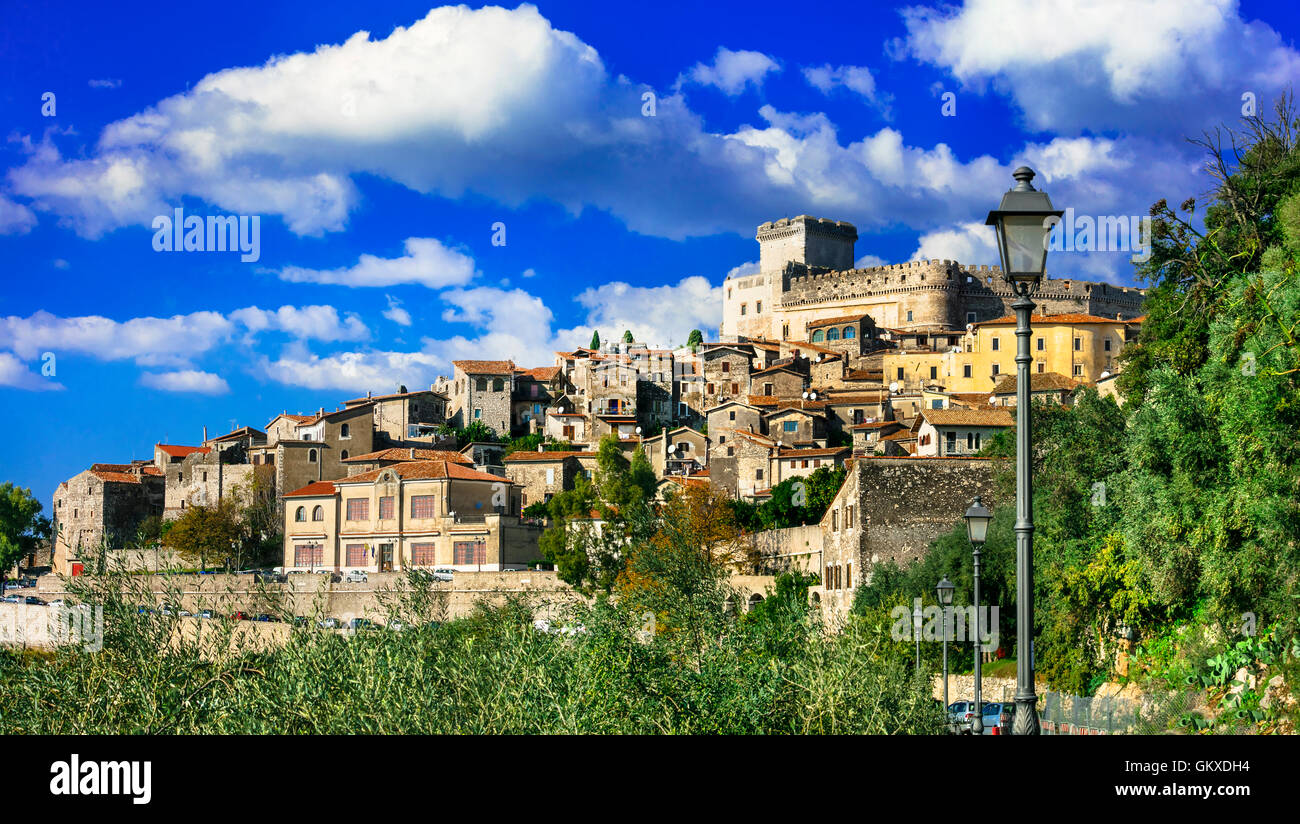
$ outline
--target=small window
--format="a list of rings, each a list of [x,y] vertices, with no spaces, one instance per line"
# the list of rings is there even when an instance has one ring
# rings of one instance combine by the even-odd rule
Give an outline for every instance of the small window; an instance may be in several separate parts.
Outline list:
[[[963,378],[972,378],[972,366],[969,364],[963,366]]]
[[[477,391],[483,392],[487,391],[487,385],[488,383],[486,378],[478,378],[476,382],[476,387]]]
[[[762,311],[762,302],[757,300],[756,305],[756,313],[761,313]]]
[[[839,340],[839,330],[834,328],[826,330],[826,341],[829,342]]]
[[[976,312],[966,312],[966,321],[969,325],[975,323],[976,319]],[[969,276],[967,279],[969,283]]]
[[[901,381],[904,380],[904,367],[897,367],[897,380]]]
[[[742,316],[747,315],[747,303],[742,303],[740,307],[740,313]]]
[[[350,437],[350,428],[349,424],[345,423],[341,425],[340,432],[340,437],[345,439]]]
[[[992,373],[995,377],[1000,374],[1000,365],[995,362],[992,366]]]
[[[908,310],[907,313],[907,321],[910,322],[913,320],[913,314],[912,310]]]
[[[855,329],[850,326],[844,328],[842,335],[843,339],[849,340],[850,339],[854,339],[856,335]]]
[[[473,415],[474,419],[479,420],[482,416],[482,410],[479,408],[475,408]]]
[[[318,505],[313,508],[312,515],[312,521],[318,522],[324,520],[323,507]]]
[[[349,456],[348,450],[342,450],[340,454],[340,460],[347,460]]]
[[[1081,338],[1075,337],[1074,340],[1074,351],[1081,351],[1081,342],[1082,344]]]
[[[763,476],[764,470],[760,468],[756,470],[755,477],[757,481],[763,481]]]
[[[730,410],[728,414],[729,414],[729,420],[733,422],[736,418],[736,413],[734,410]]]
[[[308,451],[308,460],[311,464],[317,462],[317,452],[314,448]]]
[[[788,433],[797,431],[797,421],[784,421],[783,424],[783,431]]]
[[[812,336],[812,342],[816,343],[823,342],[824,338],[824,331],[819,329],[814,332]]]
[[[1044,373],[1045,369],[1045,365],[1042,361],[1037,364],[1037,373]]]
[[[929,376],[932,381],[937,379],[937,366],[931,366],[929,372]]]
[[[1082,376],[1082,365],[1076,363],[1073,368],[1073,372],[1074,376]]]
[[[1104,351],[1109,352],[1111,351],[1111,340],[1107,338],[1104,342]]]
[[[996,337],[992,337],[992,351],[1000,351],[1000,340]]]
[[[495,378],[493,381],[493,392],[499,392],[503,391],[504,387],[504,382],[502,378]]]
[[[296,509],[295,516],[295,522],[306,522],[306,512],[305,507],[300,506]]]
[[[1036,345],[1037,351],[1045,351],[1045,338],[1040,337],[1035,340],[1037,341]]]
[[[724,361],[721,363],[723,373],[730,373],[730,362]]]

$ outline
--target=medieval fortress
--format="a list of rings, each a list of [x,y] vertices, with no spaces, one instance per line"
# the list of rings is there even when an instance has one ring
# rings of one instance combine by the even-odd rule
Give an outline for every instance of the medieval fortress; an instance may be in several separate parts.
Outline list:
[[[857,229],[850,223],[803,215],[759,225],[756,236],[761,248],[758,274],[729,278],[724,285],[724,309],[720,335],[725,339],[806,340],[807,324],[835,315],[869,315],[876,327],[905,331],[925,329],[958,329],[1011,314],[1014,295],[1002,279],[1000,267],[962,265],[950,260],[928,260],[858,269],[853,267]],[[1140,289],[1048,275],[1033,297],[1039,314],[1079,314],[1128,319],[1140,316],[1144,293]]]

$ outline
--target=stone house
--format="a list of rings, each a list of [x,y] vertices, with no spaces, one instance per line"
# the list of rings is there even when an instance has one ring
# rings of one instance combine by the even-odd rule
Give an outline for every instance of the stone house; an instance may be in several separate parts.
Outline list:
[[[1014,427],[1014,418],[1004,409],[974,409],[954,408],[922,410],[917,435],[916,454],[923,456],[949,457],[976,455],[997,433]]]
[[[576,479],[585,473],[580,457],[595,457],[595,452],[565,451],[516,451],[503,458],[506,477],[521,488],[521,507],[525,508],[537,502],[547,502],[556,494],[573,489]]]
[[[781,448],[772,456],[770,476],[772,486],[794,477],[805,477],[820,468],[842,466],[852,455],[851,447],[840,447],[812,448]]]
[[[899,431],[903,429],[901,423],[894,421],[873,421],[855,425],[851,428],[853,455],[858,456],[876,454],[881,438]]]
[[[367,455],[388,444],[386,438],[376,435],[371,401],[328,412],[321,408],[316,415],[294,422],[290,437],[283,434],[287,428],[282,419],[290,417],[282,414],[273,422],[280,433],[274,443],[254,448],[252,456],[254,465],[274,466],[276,492],[282,496],[285,490],[299,489],[315,481],[330,480],[347,476],[349,467],[348,459],[354,455]]]
[[[463,428],[475,421],[480,421],[502,437],[511,433],[512,405],[514,390],[515,364],[511,361],[459,360],[453,362],[453,375],[451,379],[441,378],[435,386],[450,398],[448,422],[454,427]]]
[[[59,485],[53,497],[52,524],[54,538],[52,558],[54,572],[65,575],[80,575],[84,564],[94,558],[101,548],[116,549],[135,536],[142,522],[149,517],[163,515],[165,481],[162,471],[150,461],[134,461],[128,464],[97,463]]]
[[[888,391],[834,391],[824,396],[831,418],[832,429],[849,434],[855,426],[866,422],[882,421],[891,417],[893,412]]]
[[[770,437],[786,445],[807,444],[816,444],[824,446],[829,434],[827,415],[828,404],[824,401],[782,401],[777,408],[764,413],[764,428]]]
[[[751,364],[754,356],[752,348],[742,345],[713,345],[699,354],[703,372],[706,409],[734,399],[738,399],[750,393]]]
[[[788,362],[784,362],[753,373],[749,389],[752,394],[782,398],[798,398],[807,390],[809,382],[809,373],[808,362],[805,358]]]
[[[708,438],[719,454],[725,454],[728,446],[734,446],[734,433],[740,431],[763,433],[763,422],[762,411],[754,405],[737,400],[733,400],[710,408],[707,416]]]
[[[570,411],[566,412],[559,411],[560,408],[572,408],[570,407],[556,407],[548,410],[545,417],[545,436],[553,440],[571,443],[588,443],[593,441],[585,414]]]
[[[524,568],[541,558],[538,541],[543,528],[520,521],[521,489],[508,480],[447,461],[406,462],[339,480],[313,483],[285,495],[285,568],[382,571],[443,567],[464,571],[495,571]]]
[[[668,475],[693,475],[708,466],[709,438],[696,430],[689,427],[682,426],[649,438],[642,439],[640,445],[656,474],[661,477]]]
[[[342,461],[347,467],[347,476],[360,474],[404,462],[442,460],[472,466],[473,462],[459,451],[451,450],[417,448],[413,447],[403,447],[401,448],[389,448],[350,457]]]
[[[378,441],[386,441],[395,445],[408,441],[427,442],[437,441],[437,429],[446,422],[450,400],[446,395],[433,389],[409,391],[403,385],[397,393],[375,396],[368,392],[366,396],[343,401],[345,408],[369,404],[373,415],[373,427]]]
[[[544,431],[546,414],[552,403],[566,395],[567,384],[562,367],[550,366],[527,369],[516,369],[514,393],[512,399],[512,434],[521,435]]]

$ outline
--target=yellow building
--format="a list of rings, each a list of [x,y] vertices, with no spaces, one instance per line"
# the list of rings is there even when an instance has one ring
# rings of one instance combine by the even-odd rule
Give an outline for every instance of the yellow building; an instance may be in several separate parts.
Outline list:
[[[526,568],[528,563],[540,559],[538,541],[542,528],[520,520],[521,488],[510,480],[449,461],[409,461],[337,480],[317,482],[285,495],[285,569],[396,571],[413,567],[443,567],[467,571],[495,571]]]
[[[976,324],[963,336],[961,346],[949,351],[901,351],[885,355],[885,379],[900,383],[900,389],[915,390],[931,384],[938,384],[951,393],[990,393],[1000,378],[1016,372],[1016,321],[1012,314],[1001,318]],[[1083,314],[1033,315],[1030,341],[1031,373],[1057,373],[1083,383],[1094,384],[1104,375],[1118,372],[1118,357],[1125,344],[1136,332],[1138,324],[1131,320],[1113,319]]]

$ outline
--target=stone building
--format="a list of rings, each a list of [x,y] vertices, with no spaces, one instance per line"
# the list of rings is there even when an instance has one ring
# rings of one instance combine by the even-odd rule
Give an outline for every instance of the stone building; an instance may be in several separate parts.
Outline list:
[[[1014,297],[997,267],[965,266],[952,261],[932,260],[854,269],[856,230],[851,224],[803,215],[760,225],[756,235],[760,248],[760,272],[728,278],[723,287],[724,310],[720,336],[725,339],[752,338],[783,340],[806,337],[809,326],[829,317],[868,315],[875,326],[902,329],[930,326],[957,329],[1010,314]],[[1049,275],[1033,298],[1043,313],[1083,313],[1106,317],[1132,318],[1141,314],[1142,290]]]
[[[563,370],[558,366],[515,369],[515,382],[512,400],[512,435],[522,435],[544,431],[547,412],[551,404],[564,396],[568,387]]]
[[[440,377],[435,386],[439,392],[450,397],[448,421],[454,427],[463,428],[475,421],[482,422],[501,437],[511,433],[512,405],[516,367],[512,361],[471,360],[453,361],[453,375],[451,379]]]
[[[311,483],[285,495],[285,569],[363,570],[376,572],[397,571],[413,568],[449,568],[461,571],[494,571],[524,568],[541,558],[538,541],[543,528],[520,521],[521,489],[509,480],[448,461],[405,462],[347,478]]]
[[[356,398],[344,401],[344,408],[368,405],[372,412],[374,431],[378,440],[397,445],[408,441],[429,443],[438,440],[437,429],[447,421],[449,398],[432,387],[426,390],[407,391],[407,387],[403,386],[394,394],[374,396],[369,393],[363,398]]]
[[[920,422],[917,432],[917,455],[937,457],[972,456],[989,444],[995,435],[1014,426],[1016,421],[1006,409],[975,409],[951,407],[946,409],[924,409],[920,411]]]
[[[343,463],[347,465],[347,475],[352,476],[404,462],[442,460],[472,466],[472,460],[457,450],[428,449],[409,447],[383,449],[343,459]]]
[[[691,427],[682,426],[641,440],[640,445],[656,474],[662,477],[670,475],[679,476],[693,475],[707,468],[710,442],[708,437]]]
[[[507,478],[520,487],[522,508],[538,502],[548,502],[556,494],[573,489],[576,479],[585,473],[581,459],[585,457],[595,458],[596,452],[570,451],[557,451],[536,452],[528,451],[517,451],[506,456],[503,461]]]
[[[52,558],[54,571],[66,575],[82,574],[84,564],[97,558],[99,550],[120,548],[135,535],[142,522],[150,516],[162,516],[164,501],[164,479],[162,471],[150,461],[133,461],[128,464],[97,463],[59,485],[53,497],[52,524],[54,539]]]

